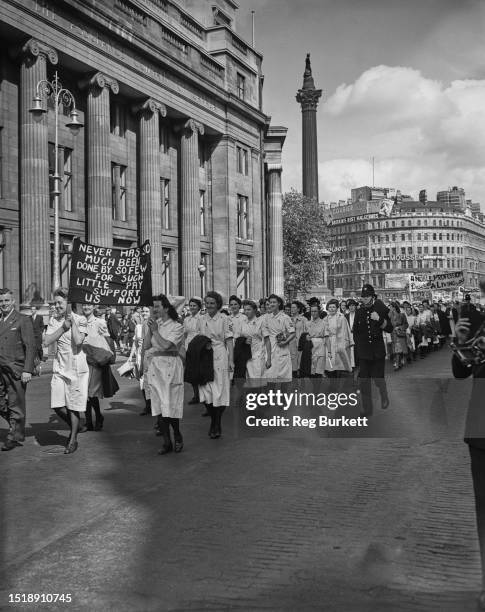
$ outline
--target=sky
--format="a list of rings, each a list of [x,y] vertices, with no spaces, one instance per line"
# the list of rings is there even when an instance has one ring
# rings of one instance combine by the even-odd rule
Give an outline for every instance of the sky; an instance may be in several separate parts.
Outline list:
[[[306,53],[310,52],[315,85],[324,91],[317,110],[320,201],[336,201],[350,197],[350,188],[372,184],[372,157],[374,161],[376,186],[395,188],[416,197],[421,189],[426,189],[430,200],[435,200],[437,191],[456,185],[465,189],[467,197],[485,205],[485,0],[239,0],[237,30],[247,41],[251,41],[251,10],[255,11],[255,47],[263,53],[264,91],[264,112],[272,117],[272,124],[288,127],[283,157],[283,190],[301,189],[301,110],[294,97],[302,84]]]

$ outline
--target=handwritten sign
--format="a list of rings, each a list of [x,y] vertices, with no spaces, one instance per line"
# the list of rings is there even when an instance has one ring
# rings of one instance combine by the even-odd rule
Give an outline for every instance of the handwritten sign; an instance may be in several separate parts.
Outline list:
[[[452,290],[457,288],[464,283],[464,275],[463,271],[454,271],[456,272],[436,273],[427,273],[410,275],[410,291],[416,291],[421,289],[444,290]]]
[[[97,305],[152,305],[151,269],[150,246],[149,240],[140,246],[127,249],[120,249],[101,247],[86,243],[76,238],[73,243],[69,289],[69,301],[73,303],[85,303]]]

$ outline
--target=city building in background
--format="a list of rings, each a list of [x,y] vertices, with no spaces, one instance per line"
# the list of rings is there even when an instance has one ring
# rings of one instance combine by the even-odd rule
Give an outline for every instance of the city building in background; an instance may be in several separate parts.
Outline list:
[[[52,178],[55,164],[54,108],[49,102],[45,116],[39,121],[30,113],[39,82],[55,75],[73,93],[82,128],[75,137],[67,128],[69,113],[60,114],[58,160],[60,194],[60,277],[63,285],[68,283],[71,245],[75,236],[104,247],[128,248],[149,238],[152,244],[153,291],[186,296],[202,294],[211,287],[227,295],[262,296],[271,291],[283,293],[281,217],[281,151],[286,129],[271,127],[262,107],[262,56],[236,32],[237,3],[232,0],[103,0],[68,1],[6,0],[0,4],[1,57],[0,110],[0,285],[11,287],[24,303],[49,300],[52,291],[54,226]],[[265,160],[265,146],[271,159]]]
[[[328,265],[328,283],[333,295],[356,296],[364,283],[372,283],[382,297],[400,299],[406,296],[413,298],[429,297],[429,292],[410,294],[408,284],[409,275],[436,272],[464,271],[463,291],[472,292],[478,289],[479,280],[485,276],[485,225],[479,204],[466,200],[464,190],[452,189],[449,193],[460,192],[460,206],[454,200],[444,201],[428,201],[424,189],[417,201],[396,197],[389,208],[383,211],[381,199],[362,200],[357,194],[373,195],[373,188],[364,187],[352,190],[352,200],[328,206],[329,242],[328,247],[331,254]],[[391,190],[379,189],[379,193],[389,194]],[[442,297],[450,298],[453,294],[444,292]]]

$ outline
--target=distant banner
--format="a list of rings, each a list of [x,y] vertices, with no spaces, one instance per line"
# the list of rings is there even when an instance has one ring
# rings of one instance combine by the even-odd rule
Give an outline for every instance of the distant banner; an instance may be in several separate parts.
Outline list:
[[[383,199],[380,201],[380,205],[378,215],[380,216],[389,217],[392,213],[394,205],[394,201],[390,199]]]
[[[409,274],[385,274],[385,289],[394,289],[401,290],[406,289],[409,283]]]
[[[463,271],[455,271],[457,272],[437,273],[410,275],[410,281],[409,285],[410,291],[418,291],[423,289],[442,290],[449,290],[458,289],[458,287],[464,283],[464,276]]]
[[[88,303],[96,305],[152,305],[151,268],[150,245],[149,240],[140,246],[127,249],[120,249],[101,247],[86,243],[77,238],[73,242],[69,290],[69,301],[76,303]]]

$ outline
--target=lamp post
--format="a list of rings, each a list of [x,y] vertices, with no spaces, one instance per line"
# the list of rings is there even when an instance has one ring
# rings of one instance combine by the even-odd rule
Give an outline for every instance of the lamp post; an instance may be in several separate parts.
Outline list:
[[[202,257],[198,266],[198,269],[200,277],[200,287],[201,299],[204,299],[204,278],[207,268],[205,264],[205,261]]]
[[[51,193],[54,197],[54,258],[53,289],[60,287],[60,247],[59,224],[59,208],[60,180],[58,162],[58,153],[59,145],[58,141],[59,119],[59,106],[61,105],[70,110],[70,120],[66,125],[75,136],[84,125],[79,121],[73,94],[67,89],[63,87],[58,78],[58,74],[56,70],[53,80],[49,81],[44,79],[38,82],[36,88],[36,94],[33,99],[33,106],[29,110],[35,121],[40,121],[47,112],[46,105],[42,104],[50,98],[54,101],[55,127],[55,133],[54,152],[55,162],[53,180],[54,178],[54,186]]]

